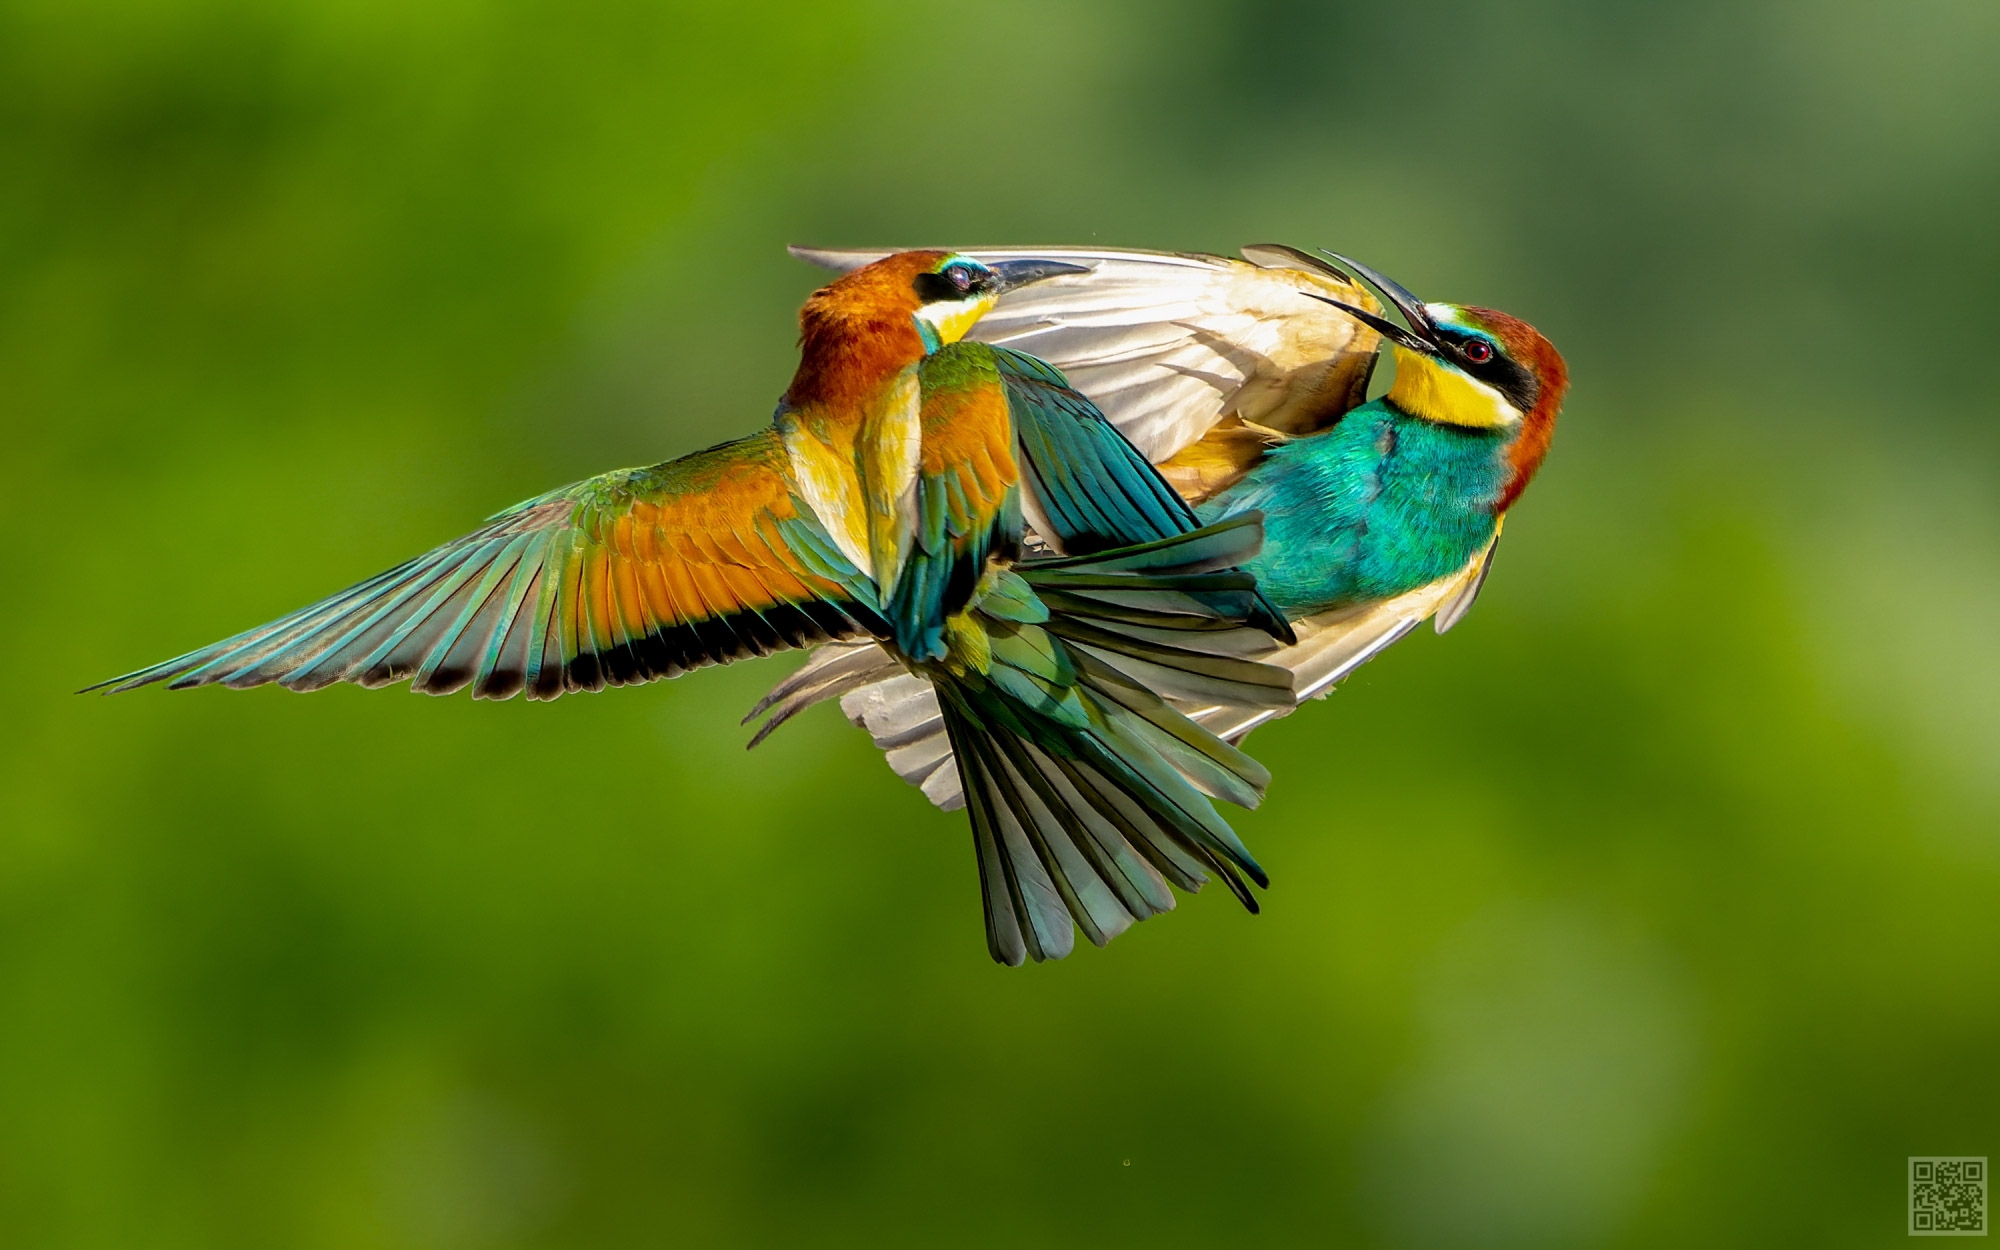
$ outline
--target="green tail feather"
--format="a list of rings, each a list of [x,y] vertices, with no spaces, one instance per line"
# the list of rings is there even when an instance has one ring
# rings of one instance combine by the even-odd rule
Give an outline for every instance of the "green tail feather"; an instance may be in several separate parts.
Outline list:
[[[1031,565],[988,579],[964,622],[979,635],[949,663],[929,667],[967,798],[984,893],[989,950],[1003,964],[1064,957],[1073,946],[1073,924],[1100,946],[1137,921],[1173,908],[1170,884],[1192,892],[1219,874],[1251,912],[1258,907],[1238,873],[1264,887],[1268,877],[1212,805],[1211,797],[1255,807],[1270,779],[1264,767],[1203,729],[1147,687],[1155,672],[1241,703],[1289,698],[1289,675],[1240,656],[1269,641],[1247,624],[1256,607],[1232,567],[1255,552],[1262,533],[1251,516],[1134,549]],[[1041,586],[1067,585],[1044,600]]]

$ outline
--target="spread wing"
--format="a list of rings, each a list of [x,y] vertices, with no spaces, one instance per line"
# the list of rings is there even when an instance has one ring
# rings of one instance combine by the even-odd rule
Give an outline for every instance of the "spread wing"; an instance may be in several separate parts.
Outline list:
[[[477,531],[291,615],[176,659],[103,684],[115,691],[162,681],[175,689],[216,683],[239,688],[273,683],[305,691],[344,681],[371,687],[409,680],[417,691],[443,695],[470,685],[476,698],[506,698],[525,690],[532,699],[675,676],[690,669],[822,642],[885,635],[871,583],[848,561],[790,489],[778,436],[769,431],[661,465],[603,475],[510,508]]]
[[[1308,699],[1325,698],[1338,682],[1431,618],[1438,634],[1450,631],[1469,609],[1489,573],[1498,542],[1498,534],[1460,570],[1393,598],[1374,601],[1315,615],[1294,623],[1298,643],[1258,656],[1258,660],[1293,673],[1292,708],[1216,703],[1204,706],[1180,705],[1186,714],[1225,741],[1237,744],[1256,727],[1287,714]]]
[[[1088,266],[1090,272],[1047,279],[1007,293],[970,333],[973,339],[1023,351],[1061,370],[1149,460],[1165,463],[1218,427],[1240,429],[1244,423],[1285,434],[1309,433],[1330,424],[1362,398],[1379,342],[1375,333],[1306,293],[1313,293],[1379,312],[1375,299],[1312,255],[1280,245],[1255,245],[1242,249],[1244,260],[1202,254],[1066,247],[959,249],[984,262],[1035,256]],[[885,250],[794,249],[793,255],[833,269],[852,269],[889,253]]]
[[[1472,603],[1490,568],[1498,537],[1463,569],[1395,598],[1325,613],[1293,623],[1298,643],[1244,656],[1292,672],[1290,704],[1219,702],[1191,690],[1161,692],[1173,706],[1225,741],[1239,744],[1253,729],[1288,713],[1308,699],[1325,698],[1339,682],[1430,618],[1439,634],[1452,628]],[[868,732],[895,772],[944,810],[962,807],[964,796],[936,692],[930,683],[901,669],[879,646],[864,641],[818,649],[806,664],[777,687],[750,714],[772,713],[756,740],[807,707],[835,698],[849,721]]]
[[[1454,627],[1470,607],[1490,571],[1499,540],[1497,536],[1459,571],[1394,598],[1341,609],[1294,622],[1297,643],[1247,653],[1243,656],[1292,673],[1290,702],[1235,703],[1205,698],[1194,689],[1160,691],[1171,704],[1223,740],[1237,744],[1258,726],[1287,714],[1308,699],[1327,697],[1334,685],[1430,618],[1440,635]],[[837,699],[850,722],[868,731],[895,771],[942,809],[954,810],[965,802],[935,690],[928,682],[903,670],[884,650],[865,639],[853,643],[819,648],[806,664],[772,690],[745,719],[771,713],[752,745],[797,713],[826,700]]]

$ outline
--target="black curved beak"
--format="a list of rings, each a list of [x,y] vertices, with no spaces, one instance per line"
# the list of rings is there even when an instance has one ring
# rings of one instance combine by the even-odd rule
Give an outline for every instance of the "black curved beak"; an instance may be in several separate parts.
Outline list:
[[[994,294],[1002,294],[1029,284],[1064,275],[1090,272],[1089,267],[1059,261],[1039,259],[1018,259],[993,263],[989,268],[998,280],[993,289]]]
[[[1443,349],[1436,339],[1434,326],[1420,301],[1404,287],[1369,267],[1334,253],[1323,252],[1352,273],[1344,275],[1351,281],[1357,276],[1376,288],[1407,320],[1410,328],[1406,329],[1367,311],[1324,296],[1312,295],[1316,299],[1341,309],[1391,341],[1409,349],[1435,356],[1442,355]]]

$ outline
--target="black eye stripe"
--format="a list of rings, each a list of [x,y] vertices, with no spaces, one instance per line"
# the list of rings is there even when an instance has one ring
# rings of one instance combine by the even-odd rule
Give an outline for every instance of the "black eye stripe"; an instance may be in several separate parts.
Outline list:
[[[1492,386],[1520,411],[1527,412],[1533,408],[1539,395],[1539,385],[1530,371],[1505,355],[1500,347],[1479,335],[1447,330],[1441,337],[1446,347],[1462,361],[1466,373]]]
[[[960,300],[971,294],[986,290],[991,284],[991,274],[972,265],[954,263],[939,271],[918,274],[913,282],[914,289],[925,303]]]

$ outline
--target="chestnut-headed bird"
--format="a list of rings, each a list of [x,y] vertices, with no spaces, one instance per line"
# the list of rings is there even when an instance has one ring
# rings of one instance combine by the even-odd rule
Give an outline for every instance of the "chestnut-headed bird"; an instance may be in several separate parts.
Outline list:
[[[815,291],[801,311],[801,361],[768,429],[661,465],[606,474],[517,505],[469,535],[272,623],[106,684],[113,691],[144,685],[319,688],[338,682],[533,699],[676,676],[691,669],[818,643],[865,641],[936,698],[940,726],[970,805],[991,955],[1007,964],[1068,954],[1074,921],[1097,944],[1175,903],[1168,882],[1193,891],[1216,872],[1255,911],[1238,871],[1262,885],[1265,875],[1210,804],[1211,796],[1254,806],[1269,778],[1258,764],[1178,712],[1161,697],[1223,696],[1270,708],[1289,700],[1288,674],[1241,658],[1267,636],[1290,638],[1289,628],[1240,569],[1260,543],[1259,519],[1242,516],[1202,529],[1189,506],[1056,370],[1014,350],[961,340],[1006,292],[1080,267],[1033,256],[985,261],[940,250],[890,254]],[[1023,563],[1024,515],[1063,557]]]
[[[996,263],[1021,254],[1066,261],[1081,269],[1003,298],[972,332],[978,339],[1027,351],[1061,370],[1207,519],[1262,511],[1268,540],[1251,565],[1266,593],[1293,622],[1298,642],[1261,657],[1294,673],[1294,703],[1278,708],[1168,693],[1176,706],[1229,741],[1313,698],[1429,618],[1441,634],[1462,620],[1486,580],[1504,519],[1542,463],[1568,385],[1564,361],[1543,336],[1519,319],[1490,309],[1420,302],[1400,285],[1354,262],[1269,244],[1243,248],[1243,260],[1202,254],[1071,248],[967,248],[964,253]],[[869,648],[826,647],[788,683],[798,691],[840,694],[844,711],[886,747],[898,772],[949,803],[952,775],[928,691],[878,665],[874,682],[819,683],[819,669],[858,673]],[[1384,340],[1394,352],[1396,377],[1385,396],[1363,403]],[[801,257],[839,270],[866,262],[875,252],[793,249]],[[1385,307],[1349,271],[1376,285],[1408,326],[1384,319]],[[931,750],[916,744],[911,725],[929,726]]]

